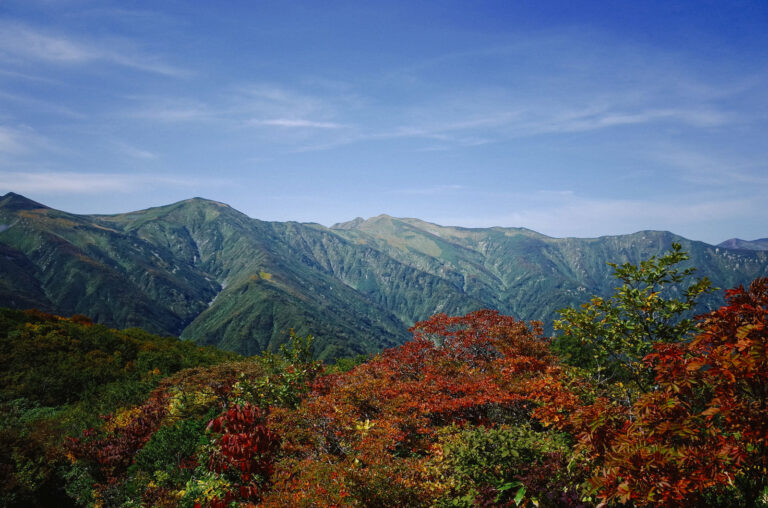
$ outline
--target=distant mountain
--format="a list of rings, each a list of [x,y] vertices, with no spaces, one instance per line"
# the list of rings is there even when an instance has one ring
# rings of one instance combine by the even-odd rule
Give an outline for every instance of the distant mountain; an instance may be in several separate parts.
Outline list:
[[[763,251],[768,250],[768,238],[764,238],[748,241],[737,238],[733,238],[718,244],[718,247],[733,249],[754,250]]]
[[[196,198],[169,205],[117,215],[75,215],[49,208],[11,192],[0,199],[0,306],[39,309],[66,315],[80,313],[117,328],[135,326],[247,354],[278,348],[287,339],[289,330],[316,335],[317,354],[324,359],[376,351],[405,341],[410,324],[438,312],[461,314],[487,306],[524,319],[540,319],[550,323],[557,309],[582,303],[593,294],[609,295],[616,283],[606,262],[636,262],[666,250],[674,240],[681,243],[701,275],[708,275],[718,287],[727,288],[768,274],[768,252],[736,250],[691,241],[667,232],[650,231],[591,239],[553,238],[522,228],[471,229],[440,226],[415,219],[399,219],[384,215],[366,220],[360,218],[328,228],[315,224],[269,222],[252,219],[222,203]]]

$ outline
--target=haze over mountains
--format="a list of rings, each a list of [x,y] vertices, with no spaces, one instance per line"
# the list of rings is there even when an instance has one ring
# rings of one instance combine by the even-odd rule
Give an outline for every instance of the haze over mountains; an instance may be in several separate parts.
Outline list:
[[[38,309],[66,315],[79,313],[115,327],[139,327],[247,354],[280,347],[291,329],[316,335],[316,352],[321,359],[378,351],[408,339],[408,326],[435,313],[461,314],[481,308],[494,308],[522,319],[540,319],[550,324],[557,309],[582,303],[593,294],[609,295],[616,283],[606,262],[635,262],[663,252],[675,241],[691,254],[691,262],[718,287],[728,288],[768,274],[768,251],[760,250],[766,241],[729,241],[717,247],[656,230],[590,239],[552,238],[524,228],[463,228],[439,226],[416,219],[401,219],[383,215],[366,220],[360,218],[328,228],[313,223],[268,222],[248,217],[223,203],[195,198],[160,207],[115,215],[78,215],[56,210],[11,192],[0,198],[0,306]],[[717,306],[720,295],[712,295],[708,303]]]

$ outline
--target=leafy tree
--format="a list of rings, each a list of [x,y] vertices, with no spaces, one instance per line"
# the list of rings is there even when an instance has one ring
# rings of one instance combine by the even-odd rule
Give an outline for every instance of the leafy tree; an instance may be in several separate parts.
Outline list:
[[[727,291],[728,305],[702,317],[699,334],[689,343],[661,344],[646,359],[654,368],[658,390],[643,395],[635,404],[636,420],[628,424],[613,442],[613,453],[606,455],[600,474],[594,481],[605,499],[631,500],[639,505],[713,504],[718,494],[726,494],[729,506],[766,506],[768,491],[768,420],[766,416],[768,409],[768,278],[754,280],[747,291],[742,288]]]
[[[737,507],[768,506],[768,418],[768,278],[756,279],[746,291],[742,287],[726,291],[727,305],[709,314],[700,316],[696,335],[687,342],[657,343],[643,361],[654,375],[654,389],[643,394],[629,407],[599,396],[593,403],[573,409],[569,421],[558,426],[569,429],[580,440],[576,449],[589,457],[594,475],[590,481],[593,492],[609,505],[631,503],[637,506],[708,506]]]
[[[612,382],[630,383],[638,392],[647,392],[653,384],[653,371],[641,360],[652,351],[654,343],[672,343],[689,340],[696,327],[691,315],[700,296],[713,290],[707,277],[693,278],[694,268],[680,269],[677,265],[689,259],[679,243],[673,243],[670,250],[659,258],[653,257],[636,265],[625,263],[621,265],[609,263],[614,270],[614,277],[622,283],[609,298],[595,296],[580,309],[568,308],[560,311],[561,318],[554,323],[555,329],[563,332],[555,344],[555,348],[568,363],[585,368],[601,386]]]
[[[233,391],[239,401],[264,407],[276,406],[287,407],[297,407],[309,389],[312,382],[323,369],[322,364],[313,358],[312,347],[315,338],[311,335],[300,336],[291,331],[288,343],[281,345],[279,354],[265,352],[253,360],[264,368],[264,375],[250,378],[242,376],[237,384],[233,387]]]

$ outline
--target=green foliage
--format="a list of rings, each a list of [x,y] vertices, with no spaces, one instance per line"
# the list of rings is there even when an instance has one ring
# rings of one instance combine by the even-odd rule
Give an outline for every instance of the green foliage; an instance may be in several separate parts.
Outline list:
[[[66,495],[84,501],[90,499],[89,471],[80,465],[74,466],[66,459],[62,445],[65,437],[79,434],[85,428],[102,425],[99,414],[108,414],[120,407],[132,405],[143,400],[164,376],[186,367],[218,363],[238,356],[167,337],[159,337],[138,329],[118,331],[94,324],[82,315],[68,319],[35,311],[20,312],[0,308],[0,469],[5,480],[0,487],[0,506],[67,505]]]
[[[169,492],[181,489],[192,479],[197,465],[197,454],[209,444],[209,437],[206,432],[207,420],[196,420],[186,419],[162,426],[152,434],[148,442],[138,450],[131,465],[125,475],[125,483],[120,489],[128,499],[127,503],[132,506],[144,506]]]
[[[262,407],[276,406],[293,408],[297,406],[307,392],[311,383],[321,370],[321,364],[313,359],[312,345],[314,339],[312,335],[300,336],[296,334],[291,330],[289,342],[281,346],[279,355],[267,352],[253,359],[264,368],[264,375],[255,377],[240,376],[237,383],[232,387],[233,401],[252,404]]]
[[[702,495],[702,505],[712,508],[768,508],[768,486],[764,486],[764,482],[759,482],[752,478],[745,478],[744,475],[737,475],[732,483],[728,485],[718,485],[705,490]],[[759,493],[756,499],[749,496],[756,491]]]
[[[61,504],[63,495],[56,482],[57,468],[63,457],[55,448],[60,438],[62,427],[58,419],[61,412],[55,408],[40,406],[37,402],[24,399],[17,399],[0,403],[0,476],[4,477],[0,490],[0,506],[25,506],[46,500],[50,504]]]
[[[93,506],[94,502],[94,495],[93,486],[96,482],[89,469],[85,464],[76,462],[62,469],[62,477],[65,483],[65,491],[67,496],[79,506]]]
[[[152,474],[155,479],[162,478],[162,483],[168,483],[172,485],[183,484],[189,479],[191,472],[188,467],[198,448],[208,442],[208,438],[205,432],[207,422],[200,420],[183,420],[160,428],[140,450],[136,455],[129,474],[134,474],[141,471]]]
[[[680,269],[676,266],[690,258],[678,243],[673,243],[671,249],[659,258],[654,256],[638,265],[627,263],[620,265],[609,263],[614,270],[614,277],[622,283],[609,298],[595,296],[580,309],[568,308],[560,311],[561,318],[555,321],[554,328],[563,332],[553,346],[567,362],[588,370],[599,384],[614,382],[632,383],[634,388],[643,392],[649,390],[653,381],[652,370],[642,361],[657,342],[668,343],[688,340],[696,327],[691,314],[700,296],[714,290],[706,277],[692,280],[695,268]]]
[[[280,352],[285,360],[294,365],[309,365],[314,361],[313,350],[314,337],[312,335],[300,336],[291,329],[288,343],[281,345]]]
[[[327,366],[326,372],[331,373],[342,373],[350,371],[357,366],[365,363],[371,359],[372,355],[361,355],[363,354],[350,358],[339,358],[332,364]]]
[[[146,396],[152,386],[164,376],[185,368],[200,365],[208,365],[238,358],[235,354],[222,352],[212,348],[204,348],[170,337],[161,337],[136,329],[119,331],[88,322],[84,323],[34,311],[24,312],[0,309],[0,355],[0,399],[26,398],[47,406],[59,406],[76,402],[97,401],[105,395],[113,399],[133,395]],[[118,385],[126,382],[143,383],[142,390],[135,386],[121,391]],[[124,399],[115,401],[117,405],[130,402]]]
[[[541,466],[552,454],[567,454],[570,450],[569,439],[563,433],[534,431],[530,425],[523,424],[511,427],[488,428],[478,427],[458,431],[449,427],[447,437],[442,441],[443,453],[436,465],[441,475],[441,481],[449,486],[449,491],[437,502],[437,506],[476,506],[484,499],[498,503],[515,502],[518,506],[526,496],[527,486],[522,480],[523,476]],[[548,478],[553,484],[557,478]]]
[[[189,480],[182,491],[183,495],[180,501],[179,506],[186,508],[193,508],[199,506],[211,506],[217,501],[226,497],[227,493],[232,489],[232,483],[222,475],[218,473],[200,468],[196,473],[194,477]]]

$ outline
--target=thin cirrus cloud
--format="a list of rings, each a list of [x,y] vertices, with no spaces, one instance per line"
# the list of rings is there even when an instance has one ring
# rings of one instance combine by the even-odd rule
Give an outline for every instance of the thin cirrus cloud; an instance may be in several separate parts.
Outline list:
[[[422,188],[406,188],[395,191],[395,193],[410,195],[439,195],[455,193],[466,188],[465,186],[456,184],[449,184],[445,185],[439,185]]]
[[[341,129],[351,127],[347,124],[327,120],[327,118],[343,113],[343,108],[336,104],[335,98],[330,96],[303,94],[286,87],[271,85],[254,85],[246,87],[228,87],[215,93],[195,98],[173,97],[145,97],[139,96],[125,97],[135,104],[125,113],[125,117],[172,123],[177,122],[200,122],[215,120],[237,126],[241,125],[312,129]]]
[[[56,171],[22,172],[5,171],[0,173],[0,190],[11,191],[22,193],[47,195],[56,194],[95,195],[105,192],[131,192],[152,186],[171,187],[189,187],[218,185],[226,183],[215,179],[208,179],[204,181],[194,178],[183,178],[174,176],[151,174],[63,172]]]
[[[654,109],[629,112],[617,109],[596,112],[590,109],[565,112],[515,109],[505,112],[477,113],[467,118],[455,118],[444,121],[419,124],[406,124],[379,130],[357,131],[356,135],[347,135],[331,141],[303,146],[300,151],[326,150],[353,143],[402,139],[431,140],[441,144],[426,146],[421,151],[445,150],[479,146],[508,139],[524,137],[594,131],[664,122],[678,123],[698,127],[712,127],[727,125],[732,120],[729,115],[721,112],[672,109]],[[251,121],[251,125],[268,125],[288,127],[339,128],[348,126],[343,124],[297,120],[278,119],[265,121]],[[436,106],[434,116],[439,116],[441,110],[450,109],[450,104]],[[426,110],[421,115],[429,116]]]
[[[247,112],[254,116],[269,118],[305,118],[321,116],[327,116],[338,109],[333,96],[327,95],[302,93],[286,86],[258,83],[237,86],[233,88],[234,104],[240,111]]]
[[[149,105],[139,110],[132,110],[124,115],[128,118],[155,121],[163,123],[179,123],[200,122],[214,119],[217,115],[204,105],[188,105],[168,103],[164,104]]]
[[[23,136],[16,129],[0,126],[0,154],[8,154],[19,153],[25,151],[26,145],[23,140]]]
[[[158,155],[156,153],[143,149],[124,143],[117,143],[117,147],[120,152],[130,157],[135,159],[146,160],[154,160],[158,159]]]
[[[156,57],[143,54],[133,46],[110,41],[81,41],[68,37],[53,34],[24,25],[0,21],[0,59],[16,63],[28,61],[39,61],[62,65],[84,65],[94,63],[109,63],[142,71],[169,76],[181,77],[189,75],[189,71],[164,63]]]
[[[768,166],[762,157],[756,161],[739,154],[726,154],[712,153],[712,149],[686,147],[677,145],[660,145],[647,156],[649,160],[659,163],[674,170],[678,176],[690,185],[701,186],[716,186],[722,190],[736,186],[742,190],[742,184],[748,185],[751,190],[760,189],[768,192]]]
[[[704,130],[754,120],[756,113],[751,109],[740,108],[740,101],[763,95],[765,77],[756,73],[734,77],[721,71],[716,64],[698,61],[686,54],[660,50],[651,46],[640,46],[625,42],[595,40],[584,33],[572,32],[555,36],[542,34],[496,50],[451,53],[387,76],[391,89],[406,89],[409,82],[416,83],[429,93],[422,94],[405,116],[410,117],[409,122],[389,131],[401,136],[410,132],[415,138],[453,131],[491,131],[498,139],[640,127],[664,123]],[[494,69],[483,75],[483,82],[474,81],[471,75],[461,74],[462,82],[454,87],[436,87],[430,77],[472,64],[472,60],[493,55],[496,65],[491,68],[504,72],[506,62],[523,69],[513,77],[494,74]],[[537,54],[536,61],[531,60],[530,54]]]
[[[680,124],[696,128],[716,127],[732,123],[735,119],[734,115],[720,110],[713,106],[703,107],[699,105],[683,108],[664,107],[649,99],[640,104],[631,105],[622,96],[604,97],[599,104],[589,105],[589,99],[568,96],[535,100],[526,97],[518,98],[511,94],[502,94],[481,89],[431,102],[427,107],[422,106],[410,115],[431,120],[424,122],[401,125],[387,133],[380,133],[376,137],[415,137],[428,138],[451,132],[473,132],[492,131],[496,137],[513,138],[525,136],[593,131],[632,126],[639,126],[663,122]],[[443,111],[458,111],[448,118]],[[579,102],[588,104],[580,106]]]
[[[528,123],[524,122],[516,127],[523,129],[530,133],[557,133],[590,131],[615,127],[637,125],[666,121],[701,127],[724,125],[729,122],[729,115],[720,112],[708,110],[653,109],[630,112],[618,110],[605,111],[594,114],[588,111],[573,114],[559,115]]]
[[[0,100],[11,102],[26,108],[33,110],[49,113],[76,120],[86,118],[86,115],[67,107],[48,100],[35,98],[21,94],[15,93],[10,93],[0,89]]]
[[[34,129],[25,125],[0,125],[0,155],[7,156],[22,157],[32,154],[37,154],[56,150],[55,144],[49,139],[43,136]]]
[[[324,150],[355,143],[409,138],[440,142],[440,146],[426,146],[425,150],[469,147],[515,138],[617,129],[665,123],[697,128],[721,127],[739,121],[740,117],[735,112],[722,110],[717,105],[696,103],[681,107],[667,107],[664,102],[642,93],[643,99],[631,101],[620,94],[598,93],[602,98],[597,103],[582,96],[565,96],[534,99],[523,94],[519,97],[512,93],[481,88],[445,96],[431,97],[426,101],[414,105],[402,104],[383,114],[375,114],[379,124],[357,128],[334,140],[301,147],[301,151]],[[298,121],[281,118],[276,120],[257,120],[252,124],[335,128],[352,123]],[[347,111],[340,108],[334,112],[343,119]]]
[[[662,123],[676,124],[693,128],[721,127],[739,120],[740,115],[711,101],[723,98],[723,91],[716,98],[698,77],[685,75],[685,70],[676,69],[674,79],[661,71],[659,80],[649,81],[640,75],[649,71],[647,65],[637,70],[624,70],[625,79],[637,82],[630,93],[607,82],[580,75],[569,94],[539,94],[535,86],[525,82],[517,89],[474,83],[453,92],[434,94],[422,91],[407,100],[391,103],[381,109],[381,97],[364,87],[365,81],[332,88],[315,86],[300,91],[300,85],[258,82],[233,85],[185,103],[175,99],[134,109],[128,116],[170,123],[216,121],[254,127],[274,127],[263,141],[271,142],[284,131],[286,143],[297,143],[291,151],[300,152],[327,150],[352,144],[410,138],[428,143],[415,151],[451,150],[524,137],[639,127]],[[668,96],[687,97],[679,104],[671,105]],[[743,85],[725,95],[741,93],[750,87]],[[396,89],[405,87],[410,77],[406,76]],[[552,88],[545,77],[541,86]],[[298,139],[291,131],[303,131]],[[672,65],[666,62],[660,65],[662,69]],[[464,60],[466,54],[452,57]]]
[[[248,122],[251,125],[256,125],[292,128],[334,129],[341,129],[348,126],[331,122],[314,121],[306,119],[275,118],[275,119],[258,120],[254,119]]]

